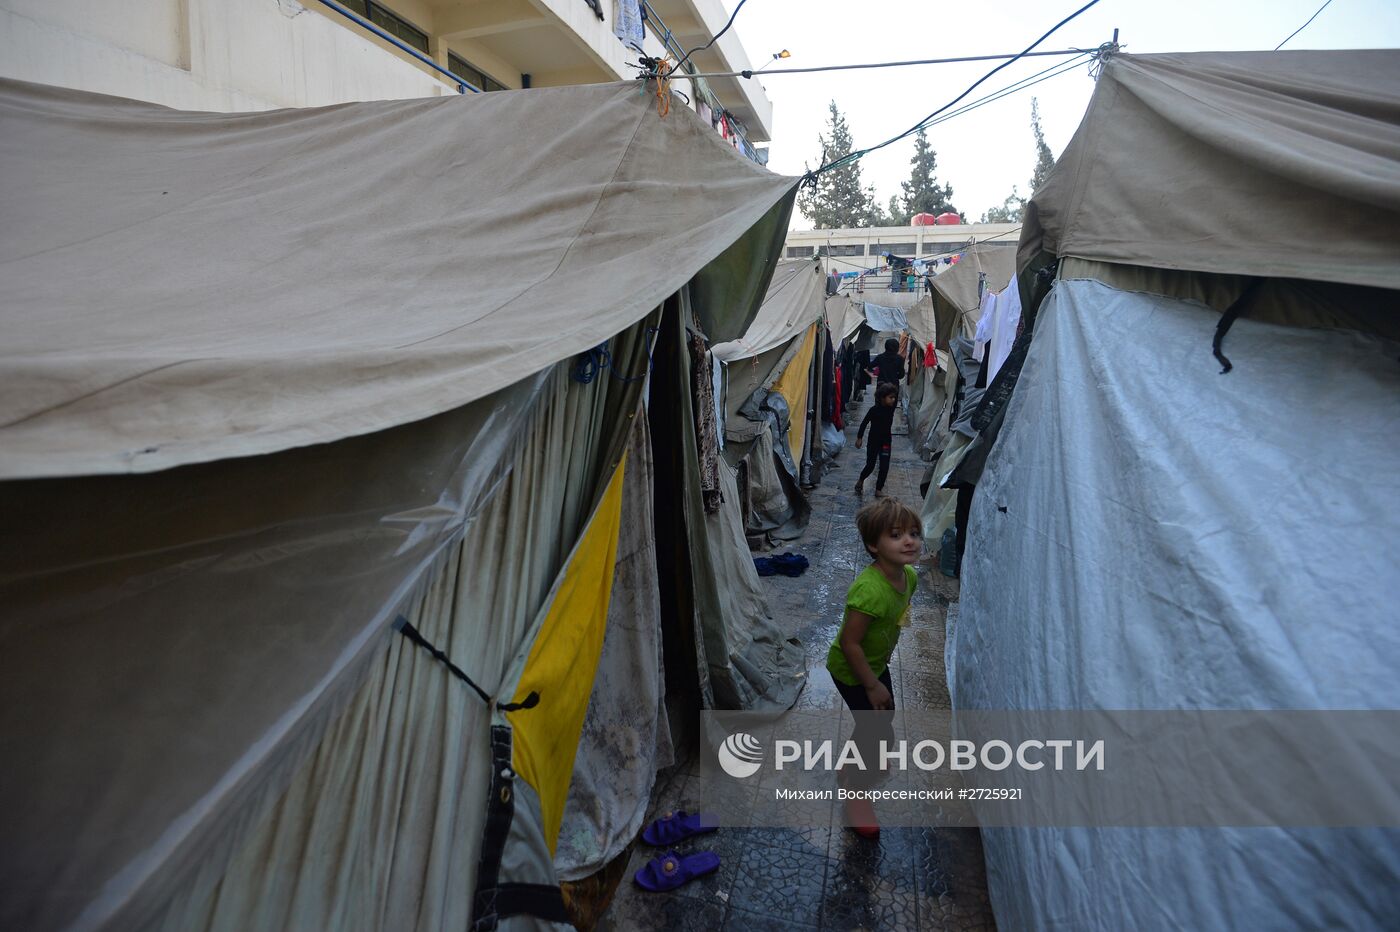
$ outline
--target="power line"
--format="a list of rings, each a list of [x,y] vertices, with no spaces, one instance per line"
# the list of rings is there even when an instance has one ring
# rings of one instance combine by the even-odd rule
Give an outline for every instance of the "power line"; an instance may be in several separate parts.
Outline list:
[[[1016,56],[995,67],[947,104],[935,111],[907,130],[876,145],[848,154],[805,175],[806,180],[813,184],[818,175],[833,168],[852,162],[868,154],[909,136],[917,132],[936,117],[955,106],[979,86],[995,74],[1029,54],[1042,42],[1065,25],[1097,4],[1100,0],[1091,1],[1063,19],[1033,42],[1024,50]]]
[[[1078,59],[1058,64],[990,94],[930,121],[926,125],[931,127],[1023,90],[1073,70],[1085,62]],[[1085,53],[1085,57],[1089,57],[1092,53]]]
[[[671,69],[672,73],[678,72],[696,52],[703,51],[713,46],[716,41],[729,30],[738,14],[748,0],[740,0],[725,26],[706,43],[691,50]]]
[[[790,68],[767,70],[746,69],[741,71],[684,74],[676,77],[702,78],[740,77],[751,78],[760,74],[764,76],[775,75],[884,68],[923,65],[988,61],[1029,57],[1080,55],[1092,50],[1078,49],[1014,53],[933,59],[898,61]]]
[[[1275,47],[1275,52],[1279,49],[1314,21],[1317,17],[1333,0],[1326,0],[1318,10],[1301,26],[1292,33]]]

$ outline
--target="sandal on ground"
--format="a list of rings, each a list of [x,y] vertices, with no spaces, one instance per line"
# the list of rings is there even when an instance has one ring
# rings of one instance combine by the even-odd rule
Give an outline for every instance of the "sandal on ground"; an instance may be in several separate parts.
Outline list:
[[[720,857],[713,852],[704,851],[682,856],[673,850],[649,861],[634,876],[635,883],[644,890],[658,892],[673,890],[692,880],[716,871],[720,865]]]
[[[668,847],[688,837],[715,831],[718,827],[715,820],[702,813],[689,813],[683,810],[675,810],[657,819],[644,828],[641,837],[646,844],[658,847]]]

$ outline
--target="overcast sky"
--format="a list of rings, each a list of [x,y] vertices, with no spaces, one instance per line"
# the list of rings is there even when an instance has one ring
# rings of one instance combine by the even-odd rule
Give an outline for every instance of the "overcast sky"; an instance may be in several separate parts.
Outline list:
[[[770,65],[777,68],[1016,52],[1082,4],[1084,0],[1013,0],[945,5],[926,0],[748,0],[734,26],[755,67],[785,47],[793,57]],[[800,174],[819,157],[817,135],[824,131],[829,101],[834,99],[849,121],[856,147],[868,146],[897,134],[948,102],[997,63],[985,62],[845,72],[769,76],[761,80],[775,108],[770,168],[783,174]],[[938,156],[939,180],[953,185],[955,205],[974,222],[988,206],[1000,205],[1015,183],[1024,194],[1035,162],[1030,124],[1031,96],[1038,98],[1048,144],[1057,156],[1074,134],[1094,86],[1084,66],[939,125],[928,134]],[[1181,0],[1171,3],[1137,0],[1104,0],[1045,41],[1042,50],[1094,46],[1110,39],[1114,28],[1120,28],[1120,43],[1128,53],[1272,49],[1317,10],[1323,0]],[[1313,22],[1284,49],[1400,47],[1400,0],[1334,0]],[[882,207],[907,176],[913,140],[904,140],[862,159],[864,184],[873,184]],[[998,73],[969,96],[968,101],[1050,67],[1057,59],[1039,58],[1020,61]],[[795,214],[793,228],[809,228],[811,223]],[[721,0],[731,13],[739,0]]]

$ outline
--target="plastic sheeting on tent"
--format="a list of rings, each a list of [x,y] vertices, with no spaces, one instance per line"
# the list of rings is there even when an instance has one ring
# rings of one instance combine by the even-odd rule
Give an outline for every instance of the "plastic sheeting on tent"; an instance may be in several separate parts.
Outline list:
[[[866,301],[864,307],[866,323],[874,332],[883,332],[900,333],[908,329],[908,321],[906,309],[879,305]]]
[[[462,928],[479,919],[561,918],[552,856],[612,600],[627,445],[662,305],[694,300],[712,333],[742,333],[766,289],[796,185],[739,158],[683,107],[662,121],[633,83],[249,114],[192,114],[91,94],[0,81],[0,255],[8,265],[0,359],[0,476],[0,518],[13,529],[0,550],[0,818],[1,926],[8,928]],[[731,616],[711,670],[742,668],[743,683],[725,696],[736,705],[782,702],[802,681],[771,622],[757,611]],[[709,593],[730,585],[732,563],[751,565],[741,532],[722,537],[693,517],[686,526],[710,549],[689,583]],[[431,654],[390,632],[401,617],[492,697],[539,703],[516,711],[490,705]],[[612,375],[579,382],[571,356],[608,340]],[[668,494],[699,497],[698,479],[687,473]]]
[[[148,471],[341,439],[413,421],[472,401],[549,364],[597,345],[634,322],[691,279],[706,332],[714,341],[738,337],[767,281],[782,240],[796,179],[774,175],[732,151],[688,109],[662,120],[634,82],[239,114],[188,113],[106,96],[0,79],[0,259],[6,266],[6,296],[0,312],[0,478]]]
[[[1393,623],[1400,587],[1392,556],[1400,550],[1400,480],[1393,465],[1400,454],[1400,344],[1350,332],[1293,328],[1243,319],[1234,324],[1228,346],[1235,368],[1225,377],[1209,350],[1218,315],[1186,301],[1118,291],[1095,281],[1060,281],[1041,310],[1035,341],[973,502],[952,674],[957,708],[1061,709],[1088,708],[1378,709],[1400,707],[1400,632]],[[1393,830],[1071,829],[986,829],[983,835],[998,923],[1017,928],[1382,928],[1400,913],[1400,833]]]
[[[1022,295],[1042,296],[1048,283],[1028,274],[1058,258],[1059,277],[1042,303],[1029,301],[1027,329],[987,397],[1015,388],[958,467],[984,456],[972,503],[960,612],[948,651],[955,708],[1100,709],[1386,709],[1400,707],[1400,636],[1393,622],[1400,585],[1390,554],[1400,549],[1400,485],[1393,465],[1400,450],[1400,343],[1390,338],[1400,273],[1400,51],[1114,55],[1107,60],[1083,124],[1029,207],[1019,254]],[[984,831],[990,887],[999,922],[1019,928],[1380,928],[1400,912],[1400,831],[1373,829],[1139,829],[1039,828]],[[1234,366],[1225,374],[1211,347],[1226,308],[1240,312],[1222,346]]]
[[[1035,267],[1058,255],[1170,269],[1293,278],[1400,289],[1400,77],[1400,50],[1237,52],[1113,56],[1107,60],[1082,123],[1048,179],[1028,205],[1017,265]]]

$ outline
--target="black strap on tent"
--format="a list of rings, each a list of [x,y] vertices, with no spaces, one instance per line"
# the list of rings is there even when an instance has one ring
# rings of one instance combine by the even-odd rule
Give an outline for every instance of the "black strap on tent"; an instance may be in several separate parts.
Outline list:
[[[509,727],[495,724],[491,729],[491,776],[471,926],[473,932],[491,932],[497,928],[501,919],[518,915],[532,916],[547,921],[566,924],[570,923],[560,887],[551,885],[500,881],[502,858],[509,837],[515,809],[514,774],[512,767],[512,733]]]
[[[447,656],[444,652],[426,640],[418,630],[403,616],[397,616],[394,625],[409,641],[423,648],[446,666],[451,674],[473,689],[487,705],[492,704],[492,698]],[[522,702],[501,704],[496,707],[506,712],[532,708],[538,705],[540,696],[532,690]]]
[[[1237,319],[1243,315],[1247,309],[1248,303],[1263,280],[1255,278],[1222,315],[1215,332],[1212,345],[1213,356],[1223,365],[1220,374],[1226,374],[1233,368],[1232,364],[1222,351],[1223,340]]]

